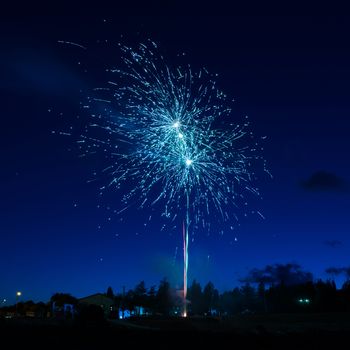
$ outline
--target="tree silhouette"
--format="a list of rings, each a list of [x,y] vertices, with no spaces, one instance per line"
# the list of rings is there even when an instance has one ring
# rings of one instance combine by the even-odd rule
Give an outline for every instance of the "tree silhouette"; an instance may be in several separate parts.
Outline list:
[[[203,309],[206,314],[210,315],[213,309],[217,309],[219,301],[219,294],[217,290],[215,288],[213,283],[212,282],[208,282],[206,286],[204,288],[202,297]]]
[[[156,286],[151,286],[148,291],[147,296],[147,304],[146,306],[151,310],[155,310],[156,308],[156,297],[157,295]]]
[[[54,293],[50,299],[51,303],[56,303],[54,304],[58,306],[62,306],[65,304],[69,304],[76,305],[78,302],[77,298],[73,297],[71,294],[65,293]]]
[[[166,316],[170,315],[171,310],[173,306],[173,304],[170,292],[170,285],[166,278],[165,277],[162,281],[161,279],[156,296],[156,305],[157,311]]]
[[[311,273],[307,271],[303,271],[300,265],[295,263],[289,263],[285,264],[266,265],[263,269],[259,269],[255,268],[249,271],[248,275],[239,280],[244,283],[249,283],[258,284],[261,282],[272,285],[281,284],[288,285],[293,285],[305,283],[309,281],[312,281],[313,277]]]
[[[258,304],[258,310],[266,313],[268,310],[267,302],[266,298],[266,294],[265,283],[261,281],[258,286],[257,290]]]
[[[143,281],[140,282],[140,283],[136,285],[133,292],[134,304],[136,306],[141,306],[146,307],[147,305],[147,290],[145,286],[145,282]]]
[[[109,286],[107,289],[106,296],[112,299],[114,299],[114,293],[112,287]]]
[[[251,311],[256,310],[256,302],[257,300],[255,290],[249,283],[246,283],[241,289],[243,311]]]
[[[203,297],[201,285],[195,280],[194,279],[191,285],[188,289],[187,297],[190,302],[191,302],[190,306],[190,310],[192,314],[197,315],[201,314],[204,312],[203,307]]]

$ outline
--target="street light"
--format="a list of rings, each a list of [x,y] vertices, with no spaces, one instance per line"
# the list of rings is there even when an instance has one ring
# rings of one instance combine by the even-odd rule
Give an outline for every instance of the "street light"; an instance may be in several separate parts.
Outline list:
[[[19,298],[22,294],[22,292],[18,291],[16,293],[16,316],[18,316],[18,302]]]

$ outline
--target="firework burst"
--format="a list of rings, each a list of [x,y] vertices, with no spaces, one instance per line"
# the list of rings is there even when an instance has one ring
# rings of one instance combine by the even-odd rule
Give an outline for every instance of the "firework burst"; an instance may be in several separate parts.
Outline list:
[[[89,110],[97,110],[90,106],[94,103],[107,105],[100,114],[91,114],[91,119],[87,129],[78,142],[81,148],[86,154],[95,152],[102,149],[110,159],[110,166],[103,171],[111,178],[105,188],[112,187],[120,189],[125,181],[131,182],[136,186],[122,197],[126,205],[137,202],[141,207],[162,202],[165,216],[173,218],[186,203],[186,195],[190,196],[190,205],[191,217],[197,224],[202,221],[207,222],[206,217],[219,213],[223,220],[229,220],[234,213],[230,215],[242,188],[258,195],[258,189],[252,185],[254,175],[251,170],[252,159],[263,159],[255,152],[257,145],[244,145],[238,140],[245,136],[252,137],[252,133],[248,131],[249,122],[238,125],[230,120],[231,109],[228,105],[225,94],[218,89],[213,76],[203,69],[194,74],[189,66],[170,68],[164,61],[163,57],[157,53],[157,47],[152,41],[148,45],[142,44],[135,50],[121,45],[125,69],[110,69],[111,79],[108,83],[108,87],[95,89],[96,96],[88,98]],[[91,136],[91,129],[100,129],[103,133],[97,132],[95,137]]]
[[[86,106],[89,111],[103,110],[99,113],[92,113],[90,121],[78,141],[83,154],[90,154],[102,149],[110,164],[104,171],[109,177],[108,183],[101,190],[109,188],[122,189],[125,183],[132,184],[131,188],[123,194],[122,201],[125,205],[121,212],[135,202],[141,208],[161,203],[163,215],[174,222],[183,223],[184,257],[184,296],[186,297],[188,254],[188,242],[189,228],[207,227],[213,219],[229,220],[237,215],[232,208],[245,190],[258,194],[258,189],[253,186],[254,174],[251,170],[252,161],[263,158],[259,155],[259,149],[249,128],[248,120],[239,125],[232,120],[230,104],[224,93],[217,88],[215,77],[204,68],[194,73],[189,65],[172,67],[166,64],[155,43],[149,41],[145,44],[141,44],[135,49],[120,45],[123,63],[121,68],[107,70],[111,77],[105,87],[95,89],[94,97],[89,97]],[[251,138],[247,145],[242,145],[242,139]]]

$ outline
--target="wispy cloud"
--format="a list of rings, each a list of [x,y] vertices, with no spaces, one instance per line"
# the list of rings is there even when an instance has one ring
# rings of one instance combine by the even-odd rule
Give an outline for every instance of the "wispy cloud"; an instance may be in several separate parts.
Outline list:
[[[317,171],[311,175],[308,179],[301,182],[301,186],[306,190],[311,191],[346,191],[346,181],[342,178],[335,174],[329,172],[323,171]]]

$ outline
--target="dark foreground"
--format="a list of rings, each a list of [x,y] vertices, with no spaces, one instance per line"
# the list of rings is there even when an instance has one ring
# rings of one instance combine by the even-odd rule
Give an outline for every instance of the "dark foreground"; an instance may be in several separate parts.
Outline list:
[[[170,319],[162,318],[137,319],[126,321],[112,321],[98,324],[93,322],[81,323],[20,319],[0,320],[0,349],[18,349],[30,348],[35,349],[101,349],[106,348],[115,349],[119,348],[168,349],[192,348],[197,349],[288,349],[324,349],[349,348],[350,340],[350,314],[304,314],[302,315],[251,315],[235,317],[229,319],[207,318]]]

